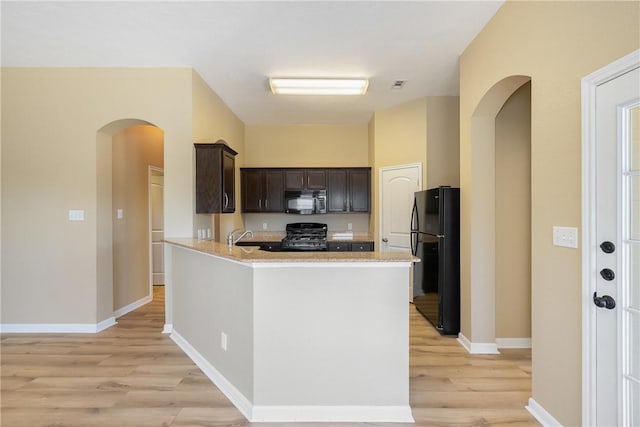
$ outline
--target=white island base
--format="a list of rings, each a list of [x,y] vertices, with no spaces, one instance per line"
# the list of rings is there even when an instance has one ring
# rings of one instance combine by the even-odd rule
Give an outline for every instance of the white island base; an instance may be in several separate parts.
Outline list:
[[[208,251],[170,243],[166,245],[167,301],[167,323],[173,339],[247,418],[251,422],[413,422],[409,401],[409,325],[407,296],[411,261],[314,260],[297,258],[292,253],[283,253],[281,260],[252,260],[245,248],[239,259],[236,247],[227,257],[221,245]]]

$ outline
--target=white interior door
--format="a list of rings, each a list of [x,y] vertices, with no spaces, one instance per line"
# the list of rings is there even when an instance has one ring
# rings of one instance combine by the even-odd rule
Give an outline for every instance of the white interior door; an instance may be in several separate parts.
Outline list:
[[[152,285],[162,285],[165,283],[164,272],[164,246],[163,242],[164,236],[163,223],[164,225],[163,204],[163,177],[162,172],[152,169],[150,179],[150,207],[151,241],[151,251]]]
[[[389,167],[380,169],[380,232],[380,240],[377,245],[382,251],[395,252],[410,252],[411,248],[410,241],[410,227],[411,213],[415,192],[421,190],[422,164],[417,164]]]
[[[593,272],[593,304],[591,308],[595,316],[595,424],[599,426],[640,426],[640,166],[640,69],[637,68],[596,87],[595,100],[595,192],[596,207],[595,218],[595,240],[592,244],[595,255],[595,266]]]

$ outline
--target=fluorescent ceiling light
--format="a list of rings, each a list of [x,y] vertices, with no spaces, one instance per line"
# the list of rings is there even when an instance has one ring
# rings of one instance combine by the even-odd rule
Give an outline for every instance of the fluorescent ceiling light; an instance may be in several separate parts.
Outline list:
[[[299,95],[364,95],[368,87],[368,79],[331,79],[309,78],[270,78],[270,86],[273,94]]]

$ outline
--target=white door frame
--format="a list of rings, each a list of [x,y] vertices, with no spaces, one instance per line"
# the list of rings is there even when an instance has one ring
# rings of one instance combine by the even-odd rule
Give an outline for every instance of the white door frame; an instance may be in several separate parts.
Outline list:
[[[149,227],[148,232],[148,242],[149,264],[149,296],[153,298],[153,288],[154,284],[153,275],[153,239],[152,228],[153,230],[152,221],[152,177],[153,173],[161,173],[164,177],[164,169],[149,165],[148,168],[148,223]]]
[[[418,168],[418,187],[423,190],[423,181],[422,177],[423,173],[422,168],[422,162],[407,164],[383,167],[379,168],[378,178],[379,176],[378,185],[378,213],[379,211],[378,220],[378,243],[377,241],[378,248],[382,249],[383,241],[382,243],[383,234],[382,236],[383,218],[383,172],[395,170]]]
[[[596,246],[595,223],[596,201],[595,195],[596,183],[596,160],[595,156],[596,142],[595,112],[596,108],[596,88],[601,85],[618,77],[640,66],[640,49],[613,62],[583,78],[581,83],[582,103],[582,425],[593,425],[596,419],[595,415],[596,403],[596,367],[595,358],[596,344],[595,340],[596,322],[596,315],[593,306],[593,293],[596,288]]]

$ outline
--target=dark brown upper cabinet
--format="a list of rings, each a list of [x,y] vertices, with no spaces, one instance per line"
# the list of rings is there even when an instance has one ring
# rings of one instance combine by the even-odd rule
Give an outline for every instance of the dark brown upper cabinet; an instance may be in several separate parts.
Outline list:
[[[242,202],[242,212],[284,212],[284,174],[282,170],[278,169],[259,169],[241,168]]]
[[[327,171],[327,213],[334,213],[347,212],[348,202],[348,175],[346,169],[335,169]]]
[[[196,173],[196,213],[235,213],[235,157],[238,153],[230,147],[224,141],[220,140],[215,143],[195,143]]]
[[[285,169],[285,190],[319,190],[326,189],[326,169]]]
[[[327,212],[332,213],[361,212],[370,212],[370,168],[352,168],[350,169],[327,169]]]
[[[352,169],[348,170],[349,186],[349,212],[370,212],[370,184],[371,180],[370,175],[370,169],[366,168],[364,169]]]
[[[241,168],[242,196],[242,212],[284,212],[284,190],[327,190],[327,213],[370,212],[370,168]]]

